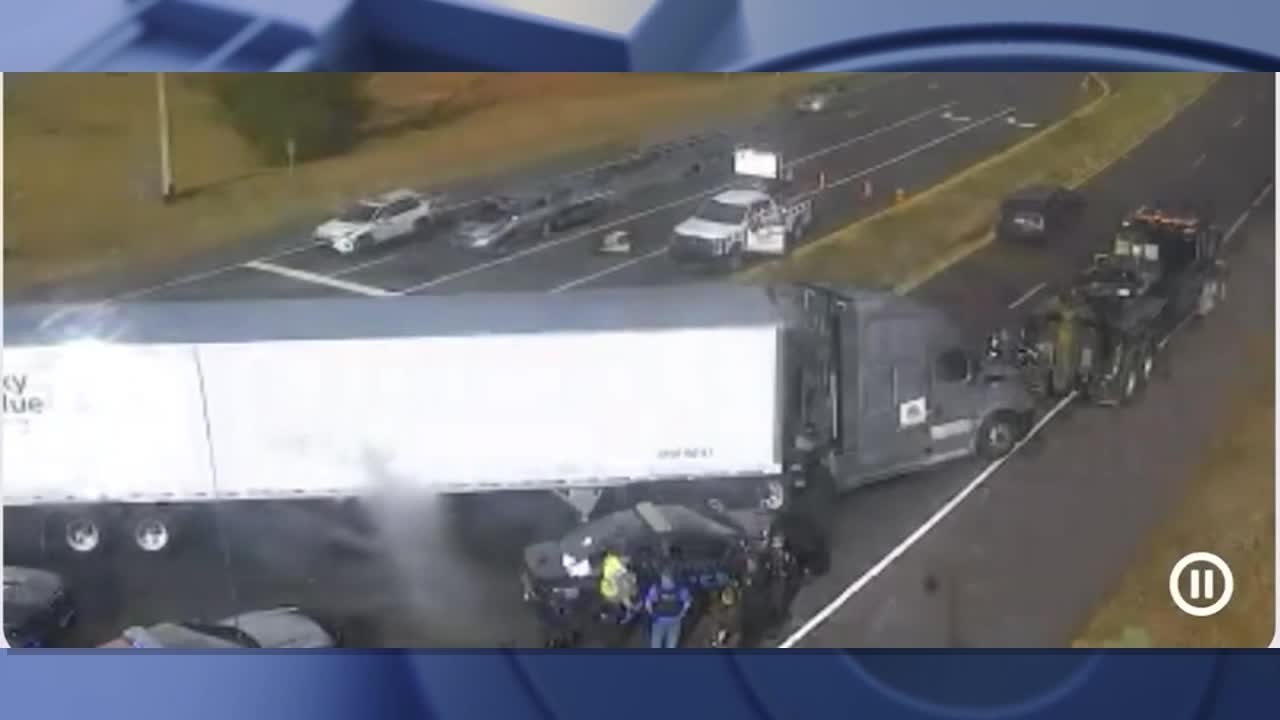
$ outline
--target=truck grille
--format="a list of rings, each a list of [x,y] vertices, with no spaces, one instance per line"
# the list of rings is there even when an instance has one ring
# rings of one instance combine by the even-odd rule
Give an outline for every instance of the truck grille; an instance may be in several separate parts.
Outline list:
[[[703,260],[716,258],[720,255],[718,241],[704,238],[677,235],[672,238],[670,246],[670,255],[677,260]]]

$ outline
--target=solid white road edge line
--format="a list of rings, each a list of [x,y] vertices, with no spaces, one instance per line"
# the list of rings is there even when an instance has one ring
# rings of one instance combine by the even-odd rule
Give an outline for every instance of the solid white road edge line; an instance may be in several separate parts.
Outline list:
[[[295,280],[339,289],[356,294],[374,297],[387,297],[396,294],[384,289],[343,280],[331,277],[271,263],[264,261],[251,261],[244,264],[245,268],[278,275]]]
[[[1077,394],[1073,392],[1064,398],[1044,415],[1014,447],[1008,454],[985,467],[980,473],[938,510],[870,568],[852,582],[835,598],[814,615],[780,644],[778,649],[789,649],[805,638],[901,557],[950,514],[970,495],[990,478],[1030,440],[1036,435],[1064,408],[1077,398]],[[1270,193],[1272,186],[1268,185],[1250,205],[1232,224],[1224,234],[1223,243],[1227,245],[1247,220],[1253,211]],[[1162,350],[1189,321],[1185,318],[1169,332],[1157,345]]]
[[[881,574],[959,506],[970,495],[1011,458],[1064,408],[1077,397],[1073,393],[1065,397],[1046,413],[1014,447],[1008,454],[990,464],[938,510],[875,564],[849,585],[834,599],[813,616],[779,645],[779,649],[789,649],[802,640]]]
[[[1026,302],[1037,294],[1047,286],[1047,283],[1041,282],[1028,290],[1022,295],[1007,306],[1007,309],[1014,309]]]

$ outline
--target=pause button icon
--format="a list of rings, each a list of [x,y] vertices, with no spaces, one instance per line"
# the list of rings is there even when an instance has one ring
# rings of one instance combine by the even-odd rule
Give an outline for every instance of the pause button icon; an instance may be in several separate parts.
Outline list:
[[[1234,578],[1229,566],[1219,556],[1205,552],[1196,552],[1184,556],[1173,568],[1169,577],[1169,592],[1175,604],[1183,612],[1196,617],[1207,617],[1217,614],[1229,603],[1234,591]]]
[[[1215,581],[1216,571],[1211,567],[1209,568],[1193,568],[1188,571],[1190,586],[1190,600],[1195,601],[1203,600],[1212,601],[1215,597]]]

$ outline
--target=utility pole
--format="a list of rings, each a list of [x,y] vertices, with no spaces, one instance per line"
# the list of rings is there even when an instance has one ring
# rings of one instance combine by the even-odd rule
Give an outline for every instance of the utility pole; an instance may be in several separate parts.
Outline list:
[[[162,200],[166,203],[171,202],[174,198],[176,188],[173,176],[170,122],[166,88],[166,73],[160,72],[155,74],[157,90],[159,139],[161,158],[161,184]]]

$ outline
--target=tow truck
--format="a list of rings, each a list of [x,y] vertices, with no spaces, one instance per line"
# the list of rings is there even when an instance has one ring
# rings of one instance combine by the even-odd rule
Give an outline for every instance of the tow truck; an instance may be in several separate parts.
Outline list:
[[[672,260],[681,265],[716,265],[733,270],[740,268],[748,256],[783,256],[801,239],[813,221],[812,193],[796,193],[785,199],[778,199],[794,179],[777,152],[742,146],[734,153],[734,171],[743,181],[708,198],[693,215],[676,226],[668,247],[668,253]]]
[[[1226,297],[1227,267],[1219,255],[1223,234],[1200,213],[1145,205],[1123,218],[1109,253],[1098,254],[1067,290],[1048,299],[1027,317],[1013,352],[1028,378],[1031,389],[1054,399],[1076,392],[1100,405],[1118,405],[1130,402],[1153,377],[1156,355],[1173,329],[1190,318],[1207,316]],[[1004,344],[995,339],[993,348]]]

